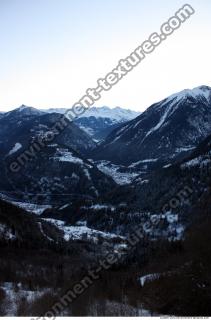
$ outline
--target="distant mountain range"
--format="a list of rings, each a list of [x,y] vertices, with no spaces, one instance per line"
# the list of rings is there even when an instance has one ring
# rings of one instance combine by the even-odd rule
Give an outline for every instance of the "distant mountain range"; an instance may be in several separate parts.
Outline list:
[[[94,139],[98,141],[104,139],[112,130],[116,128],[121,124],[133,119],[138,116],[140,112],[133,111],[128,109],[127,110],[119,107],[111,108],[105,106],[103,107],[92,107],[85,112],[85,113],[78,117],[75,121],[76,124],[87,133]],[[54,112],[63,114],[69,109],[61,108],[62,109],[51,108],[53,109],[43,110],[45,112],[54,113]]]
[[[101,141],[107,137],[109,133],[120,125],[137,117],[141,113],[139,112],[133,111],[129,109],[119,108],[121,107],[110,108],[105,106],[103,107],[92,107],[83,114],[73,121],[83,130],[97,142]],[[33,113],[31,114],[40,113],[53,113],[64,114],[70,109],[63,108],[37,109],[23,105],[19,108],[16,109],[22,112],[25,108],[25,113]],[[7,113],[0,112],[0,119]]]

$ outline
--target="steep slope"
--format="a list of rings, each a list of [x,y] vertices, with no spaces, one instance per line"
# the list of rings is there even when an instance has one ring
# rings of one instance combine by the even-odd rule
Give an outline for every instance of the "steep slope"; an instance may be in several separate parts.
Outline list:
[[[109,160],[117,164],[124,164],[129,165],[144,160],[149,162],[158,160],[163,162],[172,161],[181,157],[189,153],[207,136],[211,133],[211,88],[205,86],[201,86],[192,90],[185,90],[179,93],[173,95],[153,105],[138,117],[113,131],[101,145],[92,153],[95,160]]]
[[[92,139],[83,131],[71,122],[66,129],[52,141],[48,141],[48,135],[51,134],[53,126],[61,119],[61,115],[56,113],[47,114],[35,109],[29,108],[24,106],[8,113],[0,120],[0,146],[1,150],[0,159],[1,173],[0,190],[3,191],[12,192],[12,196],[23,200],[26,196],[34,203],[49,203],[54,200],[58,203],[75,198],[91,197],[95,198],[101,195],[103,191],[115,186],[115,182],[97,169],[97,167],[87,160],[80,154],[86,154],[87,150],[92,149],[95,145]],[[10,169],[10,164],[18,159],[22,159],[19,172],[12,172]],[[45,144],[39,150],[30,148],[36,144],[41,146],[40,142]]]
[[[0,120],[0,148],[4,155],[10,152],[12,152],[13,148],[17,148],[19,146],[22,150],[26,149],[29,144],[36,140],[43,141],[48,140],[48,136],[50,136],[53,129],[54,125],[60,121],[62,115],[55,113],[47,114],[36,109],[23,106],[5,114]],[[86,133],[73,123],[69,123],[69,124],[54,140],[54,142],[60,143],[69,147],[73,148],[76,152],[86,153],[88,149],[93,149],[96,145],[95,143]]]
[[[189,213],[192,207],[197,205],[201,198],[205,197],[210,191],[211,185],[211,135],[201,142],[191,155],[182,160],[175,163],[175,164],[166,166],[145,176],[144,178],[141,176],[135,179],[131,186],[132,190],[129,192],[130,189],[126,188],[119,188],[116,194],[112,195],[111,196],[114,202],[127,201],[132,207],[139,208],[140,210],[158,213],[163,213],[169,210],[180,214],[184,219],[188,218],[189,223],[193,217],[189,216]]]
[[[96,141],[98,142],[105,139],[109,134],[111,132],[118,127],[123,123],[127,121],[123,121],[119,122],[110,118],[106,117],[107,118],[101,117],[89,116],[91,117],[84,117],[76,119],[75,122],[78,126],[88,134]]]
[[[101,200],[101,205],[88,207],[80,209],[80,220],[86,220],[88,226],[100,228],[104,231],[120,232],[123,235],[128,232],[132,232],[136,226],[143,228],[143,232],[152,239],[161,239],[178,240],[182,238],[187,227],[193,224],[193,222],[199,219],[203,210],[200,206],[200,203],[208,203],[210,198],[211,186],[211,134],[194,150],[190,156],[171,165],[165,166],[150,173],[145,173],[145,176],[141,175],[134,180],[132,184],[125,186],[121,186],[108,192]],[[197,207],[197,211],[192,209]]]
[[[21,105],[21,106],[17,108],[7,112],[3,113],[3,116],[11,119],[13,118],[14,120],[24,118],[24,119],[29,118],[35,116],[44,114],[46,112],[44,112],[33,107],[28,106],[24,105]]]
[[[22,209],[15,206],[14,205],[0,199],[0,241],[1,245],[5,243],[19,244],[19,246],[30,248],[46,248],[51,244],[55,244],[63,242],[63,235],[61,231],[47,222],[32,214],[28,213]]]
[[[98,170],[93,164],[82,157],[72,149],[58,144],[49,144],[33,158],[25,163],[18,172],[12,172],[9,167],[10,163],[14,161],[21,153],[21,149],[8,155],[2,162],[2,168],[1,166],[2,176],[6,177],[0,183],[0,189],[12,193],[13,196],[22,199],[28,199],[35,203],[48,204],[56,204],[77,199],[90,198],[96,198],[102,195],[103,191],[108,191],[110,188],[115,187],[114,181]]]

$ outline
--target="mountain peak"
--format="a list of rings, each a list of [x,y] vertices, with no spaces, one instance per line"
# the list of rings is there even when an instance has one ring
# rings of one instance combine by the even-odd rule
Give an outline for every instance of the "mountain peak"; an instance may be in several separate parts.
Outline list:
[[[211,125],[211,88],[207,86],[200,86],[191,90],[187,89],[174,94],[159,102],[152,105],[137,118],[129,122],[114,130],[106,139],[95,151],[94,156],[94,160],[108,160],[118,164],[130,164],[141,160],[158,159],[164,161],[169,158],[173,159],[177,159],[182,153],[189,152],[209,134],[211,133],[210,129]]]
[[[26,106],[27,105],[21,105],[21,106],[8,112],[2,114],[1,119],[6,119],[4,118],[11,117],[20,118],[24,116],[24,117],[28,117],[37,116],[44,114],[43,112],[35,108]]]
[[[18,109],[21,111],[27,108],[31,108],[27,106],[23,104],[22,104]]]
[[[203,86],[199,86],[192,89],[185,89],[179,92],[172,95],[167,99],[170,100],[177,98],[175,99],[180,100],[182,100],[188,97],[192,97],[192,98],[196,99],[200,97],[204,97],[208,102],[208,98],[209,100],[211,96],[211,89],[209,86],[201,85]]]
[[[23,104],[21,106],[9,112],[10,113],[20,113],[26,115],[39,115],[43,114],[43,112],[33,107],[27,106]]]

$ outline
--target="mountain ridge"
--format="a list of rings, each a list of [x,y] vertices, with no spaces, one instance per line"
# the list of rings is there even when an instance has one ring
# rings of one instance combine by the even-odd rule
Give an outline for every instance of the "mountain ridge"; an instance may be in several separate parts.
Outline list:
[[[119,164],[131,164],[140,160],[159,158],[165,162],[169,157],[175,158],[190,151],[211,132],[211,88],[206,86],[201,86],[190,90],[184,90],[178,93],[164,99],[159,102],[154,104],[139,116],[116,129],[108,136],[106,140],[97,147],[94,153],[94,160],[109,160]]]

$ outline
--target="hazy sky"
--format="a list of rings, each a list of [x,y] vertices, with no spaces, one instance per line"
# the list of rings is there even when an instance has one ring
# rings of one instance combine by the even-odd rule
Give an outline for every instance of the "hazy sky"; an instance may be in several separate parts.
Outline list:
[[[0,0],[0,110],[10,110],[22,104],[43,108],[52,107],[70,107],[82,97],[88,87],[96,87],[97,78],[103,77],[115,67],[120,59],[126,57],[152,33],[159,31],[160,25],[168,20],[185,2],[178,0],[171,1],[163,0],[72,0]],[[144,110],[151,104],[173,93],[183,89],[195,87],[203,84],[211,86],[211,73],[210,69],[211,51],[210,37],[211,33],[211,0],[192,0],[188,3],[195,9],[196,13],[152,53],[133,71],[110,91],[102,94],[102,98],[98,101],[97,106],[107,105],[112,107],[119,106],[136,110]]]

